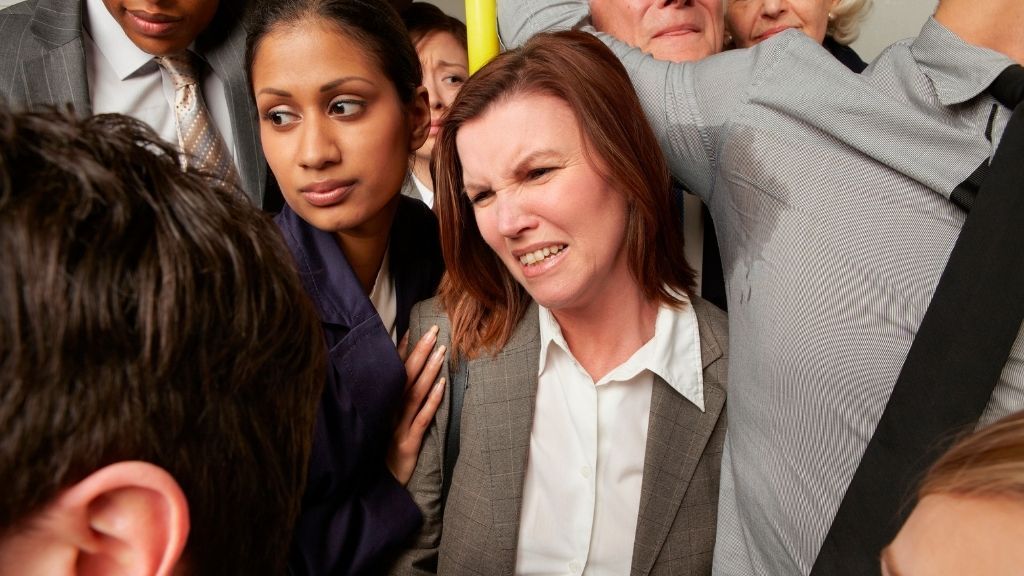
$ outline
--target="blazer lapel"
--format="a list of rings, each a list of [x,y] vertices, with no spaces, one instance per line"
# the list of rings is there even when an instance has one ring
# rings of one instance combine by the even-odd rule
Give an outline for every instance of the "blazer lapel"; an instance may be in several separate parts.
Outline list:
[[[475,396],[481,404],[475,408],[481,411],[487,423],[483,449],[490,477],[489,498],[492,507],[493,523],[495,574],[512,575],[514,568],[520,519],[525,469],[527,462],[537,389],[540,346],[539,335],[538,310],[535,303],[530,306],[509,342],[495,358],[485,356],[469,362],[469,381],[480,388]]]
[[[725,405],[726,391],[705,372],[704,391],[704,413],[660,378],[655,377],[652,399],[637,529],[634,546],[631,574],[635,576],[649,574],[669,534],[681,503],[690,485],[694,472]],[[705,369],[723,354],[712,335],[699,324],[702,364]]]
[[[260,141],[258,119],[250,90],[244,59],[246,31],[240,23],[242,17],[226,9],[218,17],[212,31],[201,38],[196,46],[217,75],[224,82],[230,114],[239,172],[245,192],[255,206],[262,207],[266,198],[267,168]],[[222,37],[225,29],[229,30],[226,37]]]
[[[35,10],[30,27],[33,34],[50,49],[40,56],[24,62],[22,72],[25,78],[28,98],[31,103],[61,105],[71,102],[77,115],[84,118],[92,114],[86,72],[85,52],[81,34],[82,24],[82,0],[44,0]]]

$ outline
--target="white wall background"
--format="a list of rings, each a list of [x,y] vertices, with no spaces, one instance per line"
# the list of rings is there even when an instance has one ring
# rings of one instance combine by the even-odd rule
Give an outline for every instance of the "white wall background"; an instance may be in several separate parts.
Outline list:
[[[852,45],[865,61],[872,61],[887,45],[904,38],[915,37],[926,20],[932,15],[937,4],[937,0],[874,0],[874,6],[862,26],[860,36]]]
[[[860,38],[854,43],[854,47],[865,60],[871,60],[887,45],[899,39],[915,36],[923,23],[934,10],[937,0],[874,0],[874,7],[863,27]],[[451,15],[464,19],[464,0],[432,0],[435,4]],[[15,3],[15,0],[0,0],[0,7]]]
[[[885,47],[899,39],[916,36],[920,28],[933,12],[938,0],[874,0],[874,6],[863,26],[860,38],[852,45],[864,59],[869,61],[879,54]],[[464,20],[464,0],[427,0],[438,6],[447,13]]]

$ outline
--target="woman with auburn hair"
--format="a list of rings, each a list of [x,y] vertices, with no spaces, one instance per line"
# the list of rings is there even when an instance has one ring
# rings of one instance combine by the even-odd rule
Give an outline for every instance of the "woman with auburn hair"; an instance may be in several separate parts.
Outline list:
[[[435,149],[434,170],[443,252],[449,265],[438,298],[416,306],[411,323],[413,337],[435,324],[456,358],[441,371],[457,375],[426,438],[410,488],[424,515],[424,526],[415,545],[394,565],[393,574],[490,574],[562,572],[612,574],[668,569],[687,574],[709,574],[715,537],[719,471],[725,428],[726,315],[692,294],[693,274],[683,258],[681,232],[671,207],[668,169],[622,65],[602,43],[585,33],[565,32],[536,36],[522,48],[499,56],[467,81],[451,109]],[[450,479],[444,471],[457,455]]]
[[[938,576],[965,574],[984,574],[994,576],[1018,575],[1024,563],[1024,549],[1019,545],[1024,539],[1024,412],[1017,412],[961,440],[937,461],[923,481],[917,505],[893,542],[882,554],[883,573],[891,576],[923,574]]]
[[[849,45],[858,37],[860,25],[872,6],[872,0],[728,0],[725,19],[727,29],[736,47],[743,48],[753,46],[778,33],[791,28],[798,29],[821,44],[842,63],[855,72],[860,73],[868,66]]]

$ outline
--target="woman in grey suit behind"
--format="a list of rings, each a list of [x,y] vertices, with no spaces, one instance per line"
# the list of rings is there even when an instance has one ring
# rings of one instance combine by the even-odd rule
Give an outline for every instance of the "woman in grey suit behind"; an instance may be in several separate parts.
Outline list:
[[[520,49],[500,56],[468,81],[451,109],[435,149],[434,168],[443,252],[449,268],[437,298],[418,305],[412,319],[413,338],[437,325],[454,358],[443,371],[465,370],[462,412],[451,412],[449,390],[424,445],[410,488],[426,519],[422,531],[393,567],[394,574],[709,574],[715,536],[720,460],[724,440],[727,343],[725,314],[692,294],[693,274],[683,258],[682,236],[671,210],[669,172],[624,70],[606,46],[587,34],[565,32],[536,37]],[[452,477],[445,480],[445,461],[455,453],[446,434],[455,429],[460,442]],[[441,486],[451,481],[446,500]]]

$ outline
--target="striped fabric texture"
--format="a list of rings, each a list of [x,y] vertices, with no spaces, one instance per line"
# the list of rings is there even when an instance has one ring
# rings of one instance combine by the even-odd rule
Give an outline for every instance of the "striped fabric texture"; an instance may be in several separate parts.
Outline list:
[[[197,57],[187,50],[176,54],[154,58],[156,62],[167,71],[175,87],[175,105],[174,109],[179,143],[181,150],[183,167],[193,166],[213,175],[237,188],[238,184],[238,176],[229,152],[214,124],[204,101],[198,84]]]

